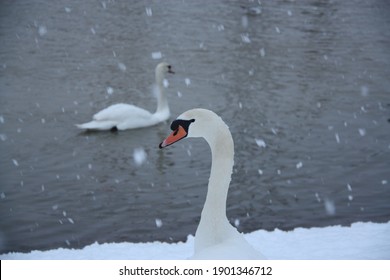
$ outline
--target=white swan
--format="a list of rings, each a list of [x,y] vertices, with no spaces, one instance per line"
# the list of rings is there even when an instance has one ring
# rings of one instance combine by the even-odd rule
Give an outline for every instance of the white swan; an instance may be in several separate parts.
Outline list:
[[[164,92],[164,88],[163,83],[166,73],[174,73],[171,66],[164,62],[157,65],[155,71],[156,81],[157,108],[155,114],[139,107],[133,105],[121,103],[109,106],[95,114],[92,121],[82,124],[76,124],[77,127],[81,129],[98,130],[121,130],[132,129],[151,126],[168,119],[170,114],[167,98]]]
[[[229,185],[231,180],[231,175],[234,162],[234,145],[232,137],[228,127],[218,115],[211,111],[204,109],[192,109],[181,114],[171,125],[172,133],[158,147],[163,148],[172,144],[186,137],[203,137],[210,146],[212,155],[212,162],[207,194],[206,199],[201,215],[201,219],[195,234],[195,249],[192,259],[264,259],[264,256],[254,249],[236,229],[229,222],[226,215],[226,203]]]

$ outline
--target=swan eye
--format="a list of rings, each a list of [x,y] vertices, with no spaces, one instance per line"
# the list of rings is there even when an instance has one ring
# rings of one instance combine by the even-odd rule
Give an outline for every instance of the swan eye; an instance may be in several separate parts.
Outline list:
[[[173,74],[176,73],[172,70],[172,66],[170,65],[166,65],[167,70],[165,70],[169,73]]]
[[[173,121],[170,128],[171,128],[172,132],[173,130],[176,134],[178,130],[180,125],[185,131],[188,131],[188,129],[191,123],[195,121],[195,119],[187,120],[182,120],[178,119],[174,121]]]
[[[176,120],[172,122],[170,129],[173,131],[177,130],[179,125]]]

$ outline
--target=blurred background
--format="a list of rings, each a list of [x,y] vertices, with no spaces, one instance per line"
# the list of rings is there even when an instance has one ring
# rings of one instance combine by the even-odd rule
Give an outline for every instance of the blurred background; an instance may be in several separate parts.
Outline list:
[[[170,133],[169,122],[148,128],[117,132],[82,132],[73,124],[89,121],[94,113],[114,103],[131,103],[154,112],[157,103],[151,92],[155,66],[162,61],[170,62],[176,74],[169,76],[166,85],[173,120],[184,111],[196,107],[211,109],[221,116],[229,126],[235,142],[235,165],[227,203],[227,217],[242,232],[279,229],[290,230],[299,227],[347,226],[356,221],[388,222],[390,218],[390,2],[385,0],[322,1],[177,1],[38,1],[4,1],[0,4],[0,252],[43,250],[61,247],[78,248],[96,242],[142,242],[153,241],[178,242],[195,233],[206,194],[211,159],[207,142],[197,139],[188,139],[161,151],[157,145]]]

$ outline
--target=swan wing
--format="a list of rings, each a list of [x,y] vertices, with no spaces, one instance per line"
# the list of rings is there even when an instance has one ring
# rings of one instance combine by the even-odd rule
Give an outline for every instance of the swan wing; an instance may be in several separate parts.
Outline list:
[[[110,106],[100,111],[93,116],[93,120],[90,122],[76,125],[77,127],[82,129],[101,130],[107,130],[111,129],[115,127],[120,130],[136,128],[154,125],[157,121],[153,114],[144,109],[138,107],[130,104],[119,103]]]
[[[93,120],[98,121],[111,121],[119,123],[131,118],[136,119],[143,119],[150,118],[152,114],[148,111],[139,107],[130,104],[118,103],[120,104],[115,104],[108,107],[100,111],[93,116]]]
[[[150,126],[156,124],[156,121],[153,114],[148,111],[144,109],[130,104],[125,104],[122,103],[118,104],[112,105],[105,109],[97,113],[93,117],[94,121],[103,122],[110,122],[115,123],[115,127],[120,130],[130,129]]]

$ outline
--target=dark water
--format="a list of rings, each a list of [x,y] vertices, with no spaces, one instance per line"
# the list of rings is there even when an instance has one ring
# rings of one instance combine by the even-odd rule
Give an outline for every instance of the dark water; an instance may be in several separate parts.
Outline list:
[[[89,120],[96,111],[116,102],[133,103],[153,111],[156,103],[150,93],[156,64],[164,59],[173,65],[177,75],[169,77],[169,100],[173,118],[188,109],[195,107],[209,108],[220,114],[230,127],[235,143],[235,168],[228,200],[228,218],[242,231],[283,229],[288,230],[298,227],[319,227],[363,221],[385,222],[390,220],[390,4],[385,0],[363,1],[280,1],[263,1],[261,14],[253,15],[240,6],[259,6],[255,1],[177,1],[1,1],[0,6],[0,241],[0,252],[39,250],[62,247],[80,247],[96,242],[140,242],[158,240],[173,242],[183,240],[195,231],[205,197],[210,165],[209,149],[204,141],[188,139],[164,150],[158,150],[158,144],[169,132],[169,122],[150,128],[114,133],[82,133],[73,124]],[[132,155],[138,148],[146,152],[146,161],[138,166]]]

